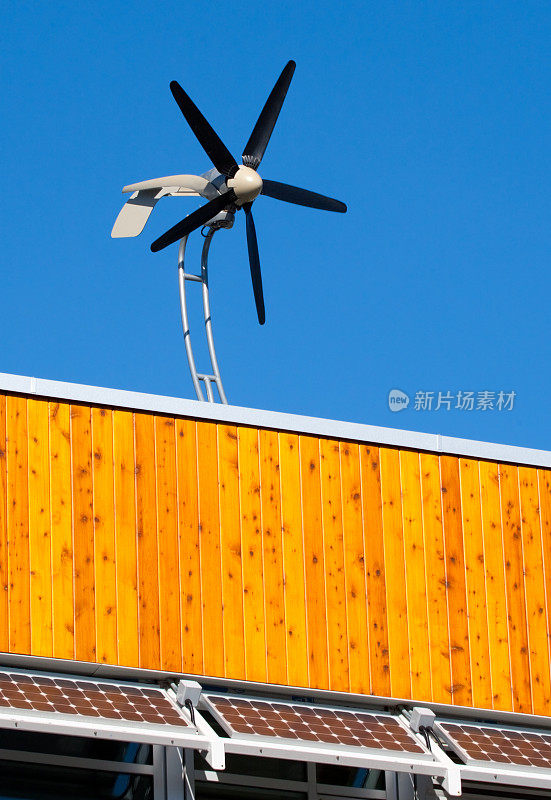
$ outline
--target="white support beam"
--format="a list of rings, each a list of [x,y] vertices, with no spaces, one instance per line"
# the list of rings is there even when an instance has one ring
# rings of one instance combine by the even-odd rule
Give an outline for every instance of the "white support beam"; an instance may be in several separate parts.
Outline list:
[[[159,745],[153,745],[153,766],[154,770],[153,775],[153,800],[167,800],[166,787],[166,768],[164,748],[165,748]]]
[[[487,784],[508,785],[529,788],[551,790],[551,770],[547,770],[547,776],[544,771],[532,766],[528,769],[515,769],[505,768],[498,764],[494,763],[487,767],[477,766],[460,766],[461,778],[464,781],[473,781],[482,782]]]
[[[174,747],[165,747],[166,794],[167,800],[185,800],[184,781],[184,772],[183,749]]]
[[[457,796],[461,794],[459,769],[446,756],[446,762],[435,758],[413,754],[399,753],[395,751],[371,750],[343,746],[339,748],[317,744],[310,746],[304,743],[289,743],[274,739],[270,742],[267,737],[258,736],[255,741],[233,737],[223,740],[226,753],[294,760],[390,771],[399,773],[429,775],[442,779],[442,785],[450,795]]]
[[[188,750],[184,751],[184,771],[183,775],[184,791],[184,800],[195,800],[195,780],[196,772],[194,762],[194,751]],[[212,774],[219,774],[215,772]]]
[[[195,711],[195,722],[198,733],[209,743],[204,750],[200,750],[201,754],[212,768],[216,770],[225,770],[225,754],[226,750],[225,743],[227,740],[220,738],[196,708]]]
[[[93,739],[103,739],[124,742],[134,742],[155,745],[185,747],[198,750],[210,750],[214,743],[191,726],[178,728],[175,726],[127,722],[103,719],[97,717],[71,716],[55,712],[17,710],[13,708],[0,708],[0,729],[17,730],[40,733],[48,733],[72,736],[80,736]]]

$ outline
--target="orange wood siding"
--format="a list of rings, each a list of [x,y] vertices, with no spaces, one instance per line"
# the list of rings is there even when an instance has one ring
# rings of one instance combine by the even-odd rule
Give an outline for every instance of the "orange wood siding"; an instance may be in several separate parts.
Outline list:
[[[243,589],[245,660],[245,676],[249,680],[266,682],[267,678],[263,556],[259,461],[258,432],[255,428],[247,428],[239,427],[238,432],[238,450],[241,522]],[[232,648],[232,641],[227,639],[227,647]],[[226,627],[230,621],[225,616],[224,623]],[[216,481],[216,473],[212,477]]]
[[[139,656],[138,575],[135,482],[135,463],[134,430],[132,414],[124,411],[115,411],[113,415],[113,456],[115,511],[116,581],[117,617],[121,622],[118,631],[122,634],[118,638],[118,662],[125,664],[139,664]]]
[[[421,483],[426,573],[427,579],[426,586],[432,690],[432,696],[436,702],[451,702],[451,667],[449,655],[449,641],[450,631],[448,607],[448,587],[442,517],[442,492],[439,457],[435,455],[422,453],[420,458]]]
[[[31,652],[31,634],[33,623],[31,616],[30,591],[28,466],[28,447],[27,402],[24,398],[7,396],[6,403],[7,496],[5,505],[7,520],[7,568],[8,582],[7,587],[9,607],[9,651],[27,653]]]
[[[93,408],[92,413],[93,476],[94,537],[94,547],[96,603],[97,657],[99,662],[112,663],[117,657],[117,621],[115,535],[113,447],[113,416],[110,410]]]
[[[9,602],[8,545],[7,508],[7,469],[6,446],[6,396],[0,396],[0,650],[5,651],[9,650]]]
[[[225,670],[227,674],[244,674],[245,664],[244,613],[242,549],[239,485],[239,469],[237,428],[233,426],[220,426],[218,430],[218,468],[221,478],[219,483],[222,573],[222,594],[224,598],[224,608]]]
[[[266,620],[266,640],[267,680],[272,683],[287,684],[287,670],[283,564],[279,465],[278,438],[277,432],[261,430],[259,434],[260,454],[260,480],[262,515],[262,528],[264,559],[264,585]]]
[[[448,456],[440,457],[444,539],[445,543],[448,605],[450,624],[450,654],[452,683],[451,690],[453,703],[461,705],[472,705],[472,686],[470,661],[469,616],[467,605],[463,533],[459,472],[459,459]]]
[[[75,655],[78,660],[96,660],[95,583],[93,503],[92,446],[91,408],[85,406],[71,405],[71,428],[73,503],[73,537],[75,636]],[[31,631],[35,621],[31,617]],[[22,619],[17,624],[24,624]]]
[[[551,714],[550,624],[551,612],[551,471],[254,428],[9,395],[0,397],[0,650],[287,684],[545,714]]]

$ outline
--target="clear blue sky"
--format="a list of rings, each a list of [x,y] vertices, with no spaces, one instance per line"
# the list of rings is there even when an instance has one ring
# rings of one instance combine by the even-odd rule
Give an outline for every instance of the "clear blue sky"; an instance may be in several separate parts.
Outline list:
[[[231,232],[218,233],[212,248],[211,287],[217,348],[227,394],[235,404],[551,449],[550,404],[551,104],[551,6],[540,2],[273,2],[111,2],[2,3],[3,24],[0,36],[2,191],[1,347],[0,371],[193,398],[180,329],[175,245],[159,254],[149,252],[150,242],[199,204],[197,200],[173,198],[159,203],[141,237],[112,241],[109,232],[122,203],[121,187],[128,182],[179,172],[201,173],[211,166],[173,101],[168,85],[175,78],[186,88],[234,154],[239,155],[275,79],[289,58],[297,60],[296,74],[261,168],[262,175],[333,195],[349,204],[347,216],[305,209],[260,197],[254,207],[263,271],[268,324],[257,324],[249,277],[243,214]],[[414,411],[415,391],[516,391],[514,411]],[[394,387],[411,395],[411,406],[397,415],[388,411],[388,391]],[[198,254],[198,234],[190,242],[190,255]]]

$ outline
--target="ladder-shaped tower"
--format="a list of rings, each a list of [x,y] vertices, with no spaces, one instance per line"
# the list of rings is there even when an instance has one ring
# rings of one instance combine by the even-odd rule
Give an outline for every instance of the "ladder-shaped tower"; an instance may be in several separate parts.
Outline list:
[[[204,236],[204,242],[201,255],[200,274],[186,273],[184,263],[188,236],[184,236],[180,241],[178,251],[178,276],[181,314],[185,348],[192,380],[198,400],[214,403],[215,399],[212,384],[216,385],[221,404],[228,404],[222,381],[216,355],[212,326],[212,319],[209,296],[208,275],[208,259],[210,247],[214,234],[223,227],[228,228],[233,225],[233,214],[225,213],[225,220],[212,224]],[[211,365],[211,372],[198,372],[192,347],[191,334],[187,306],[186,285],[188,281],[202,284],[202,298],[205,333]]]

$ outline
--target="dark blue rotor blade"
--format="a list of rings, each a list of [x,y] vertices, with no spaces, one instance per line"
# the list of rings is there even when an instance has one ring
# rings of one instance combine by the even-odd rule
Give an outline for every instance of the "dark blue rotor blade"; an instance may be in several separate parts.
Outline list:
[[[290,60],[284,68],[265,104],[243,152],[243,163],[256,170],[261,162],[284,101],[296,66],[295,62]]]
[[[243,205],[246,217],[246,229],[249,258],[250,270],[257,313],[259,322],[262,326],[265,322],[265,312],[258,246],[255,227],[251,209],[252,203],[248,203]]]
[[[311,191],[289,185],[275,181],[263,179],[262,194],[273,198],[287,202],[317,209],[345,213],[348,207],[342,202]]]
[[[177,81],[171,81],[170,89],[179,107],[199,142],[218,171],[225,176],[233,177],[238,167],[235,159],[194,103]]]
[[[232,189],[200,207],[163,234],[163,235],[153,242],[150,248],[152,252],[157,252],[187,235],[198,228],[204,225],[220,212],[235,201],[236,196]]]

